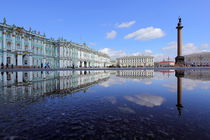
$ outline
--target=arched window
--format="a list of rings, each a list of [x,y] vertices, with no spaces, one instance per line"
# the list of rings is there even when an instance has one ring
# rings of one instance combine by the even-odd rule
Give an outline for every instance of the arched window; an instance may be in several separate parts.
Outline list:
[[[20,49],[21,49],[21,47],[20,43],[17,43],[17,48]]]
[[[28,50],[28,45],[25,45],[25,50]]]
[[[11,49],[11,42],[7,42],[7,48],[10,49]]]

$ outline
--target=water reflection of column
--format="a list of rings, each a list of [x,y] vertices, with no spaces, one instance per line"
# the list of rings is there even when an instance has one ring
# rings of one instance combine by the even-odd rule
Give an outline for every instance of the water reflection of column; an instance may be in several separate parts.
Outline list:
[[[179,115],[181,115],[181,110],[183,106],[182,105],[182,79],[179,77],[177,77],[177,105],[176,105],[179,112]]]
[[[177,105],[176,106],[180,116],[181,114],[181,109],[183,108],[182,103],[182,79],[180,78],[184,77],[184,71],[180,70],[181,71],[176,70],[177,84]]]

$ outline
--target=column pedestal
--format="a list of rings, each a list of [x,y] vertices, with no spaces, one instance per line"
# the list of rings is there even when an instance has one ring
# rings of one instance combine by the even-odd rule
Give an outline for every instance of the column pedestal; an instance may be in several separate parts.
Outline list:
[[[176,65],[177,65],[181,66],[185,64],[184,61],[184,56],[177,56],[175,59]]]

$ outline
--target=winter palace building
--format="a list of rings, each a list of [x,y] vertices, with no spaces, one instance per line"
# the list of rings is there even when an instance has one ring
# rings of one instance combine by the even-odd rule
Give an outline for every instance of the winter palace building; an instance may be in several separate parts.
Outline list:
[[[82,67],[106,67],[110,65],[110,58],[109,56],[98,51],[94,50],[90,48],[85,44],[79,44],[60,38],[57,40],[46,38],[45,34],[41,35],[40,32],[31,29],[27,30],[22,27],[18,27],[15,25],[7,25],[5,17],[2,24],[0,22],[0,61],[1,67],[14,67],[25,68],[36,67],[40,68],[44,67],[53,68],[66,68],[73,67],[77,68]]]

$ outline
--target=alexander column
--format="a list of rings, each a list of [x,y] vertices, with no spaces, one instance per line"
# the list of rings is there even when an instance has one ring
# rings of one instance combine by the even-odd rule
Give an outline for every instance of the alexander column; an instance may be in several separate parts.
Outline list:
[[[177,57],[175,59],[175,64],[178,66],[183,66],[184,64],[184,56],[182,56],[182,31],[181,31],[183,27],[181,22],[181,18],[179,17],[178,21],[179,20],[177,27],[176,26],[177,32]]]

